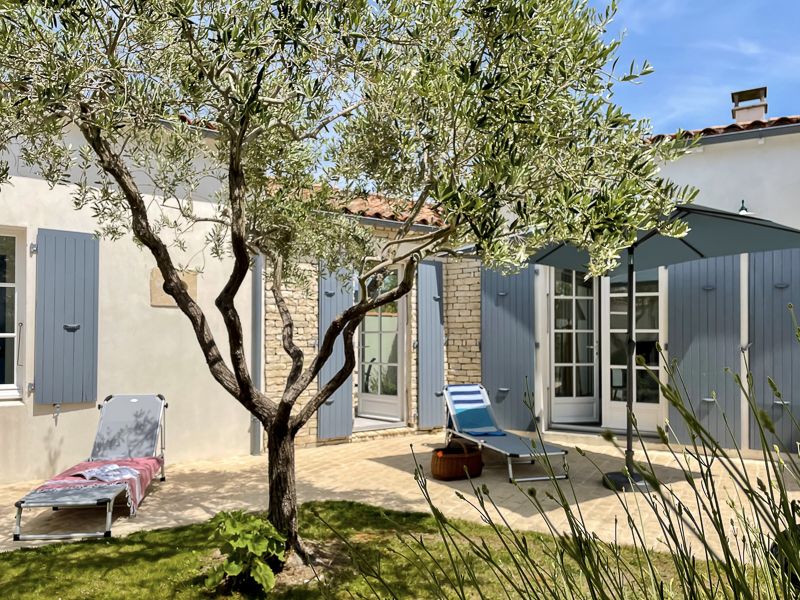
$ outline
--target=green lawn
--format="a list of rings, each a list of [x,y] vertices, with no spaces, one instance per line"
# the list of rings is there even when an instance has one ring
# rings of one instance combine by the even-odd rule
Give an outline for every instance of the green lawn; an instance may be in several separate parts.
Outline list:
[[[21,598],[62,599],[77,598],[146,598],[150,600],[165,598],[211,598],[216,596],[204,592],[200,571],[211,559],[215,544],[208,539],[212,528],[205,523],[183,527],[132,534],[128,537],[60,544],[0,554],[0,599]],[[426,514],[394,512],[356,503],[331,501],[304,504],[301,509],[302,536],[317,545],[338,551],[341,555],[326,575],[330,595],[325,596],[315,583],[278,591],[269,597],[285,599],[348,598],[371,595],[369,588],[356,574],[341,542],[314,514],[319,515],[352,543],[362,555],[380,565],[382,573],[400,598],[428,598],[430,594],[404,560],[396,554],[405,549],[396,534],[400,531],[424,537],[434,556],[443,555],[444,546],[438,541],[434,520]],[[495,538],[487,527],[461,522],[461,528],[471,536],[481,537],[491,544]],[[547,535],[531,534],[528,541],[534,546],[553,542]],[[673,570],[668,556],[662,555],[664,569]],[[487,575],[485,589],[491,590],[494,583]]]

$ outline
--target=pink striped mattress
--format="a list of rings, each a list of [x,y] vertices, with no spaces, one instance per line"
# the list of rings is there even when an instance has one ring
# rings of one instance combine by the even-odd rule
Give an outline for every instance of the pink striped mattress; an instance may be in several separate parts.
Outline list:
[[[154,477],[162,467],[163,459],[158,457],[143,457],[141,458],[117,459],[82,462],[66,470],[52,478],[34,490],[33,495],[37,492],[78,487],[84,488],[96,486],[106,486],[110,484],[125,484],[127,489],[127,500],[131,516],[135,515],[137,509]]]

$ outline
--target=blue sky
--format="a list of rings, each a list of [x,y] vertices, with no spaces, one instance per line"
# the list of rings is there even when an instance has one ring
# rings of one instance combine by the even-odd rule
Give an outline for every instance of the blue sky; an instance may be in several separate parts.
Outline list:
[[[628,111],[636,116],[650,118],[655,133],[671,132],[679,128],[689,129],[731,123],[729,92],[768,85],[769,117],[800,114],[800,0],[619,0],[620,9],[608,32],[615,37],[622,31],[626,32],[620,52],[620,66],[647,59],[655,69],[654,73],[642,79],[638,85],[620,84],[616,99]]]

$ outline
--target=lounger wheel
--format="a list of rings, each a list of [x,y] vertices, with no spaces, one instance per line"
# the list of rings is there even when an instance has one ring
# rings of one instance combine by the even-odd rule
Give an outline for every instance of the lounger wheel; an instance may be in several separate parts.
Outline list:
[[[166,477],[165,476],[161,476],[160,479],[161,483],[162,482],[166,481]]]

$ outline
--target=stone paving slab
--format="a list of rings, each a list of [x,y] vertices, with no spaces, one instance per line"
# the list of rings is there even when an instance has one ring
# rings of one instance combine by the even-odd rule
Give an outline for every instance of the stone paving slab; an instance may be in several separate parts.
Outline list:
[[[442,445],[443,434],[419,434],[360,442],[298,449],[297,454],[298,495],[301,502],[313,500],[351,500],[398,510],[428,511],[428,507],[414,479],[414,460],[411,449],[428,472],[431,449]],[[113,536],[123,536],[135,531],[176,526],[205,521],[219,511],[235,509],[260,510],[267,505],[266,457],[244,456],[230,459],[167,465],[167,481],[153,483],[136,517],[130,518],[122,507],[115,510]],[[624,528],[625,518],[619,498],[600,484],[600,472],[620,468],[622,460],[618,450],[597,436],[573,434],[546,435],[547,441],[569,448],[570,481],[559,484],[574,508],[578,502],[588,528],[605,540],[630,541],[630,533]],[[548,526],[524,492],[508,483],[505,461],[485,450],[484,455],[487,465],[477,483],[485,484],[510,525],[521,530],[548,531]],[[102,529],[104,511],[93,509],[26,511],[23,523],[26,532],[52,532],[73,529]],[[471,494],[469,481],[441,482],[429,480],[429,491],[434,502],[447,516],[479,521],[479,516],[473,508],[456,496],[456,492]],[[13,503],[41,482],[34,481],[0,487],[0,552],[44,542],[12,542],[11,537],[15,511]],[[657,443],[647,448],[660,478],[682,499],[691,497],[691,488],[675,465],[675,459]],[[522,490],[534,488],[546,507],[548,518],[556,528],[563,529],[568,524],[561,508],[545,494],[554,492],[553,483],[547,481],[521,484]],[[645,508],[640,519],[649,544],[658,548],[661,535],[656,518]],[[543,474],[541,467],[523,465],[515,469],[516,474]],[[730,478],[721,473],[715,478],[721,489],[732,490]],[[748,472],[757,477],[765,467],[756,461],[748,461]],[[629,503],[644,502],[638,494],[626,494],[623,499]],[[586,452],[586,458],[575,451],[576,444]],[[725,506],[726,520],[733,516],[733,511]]]

